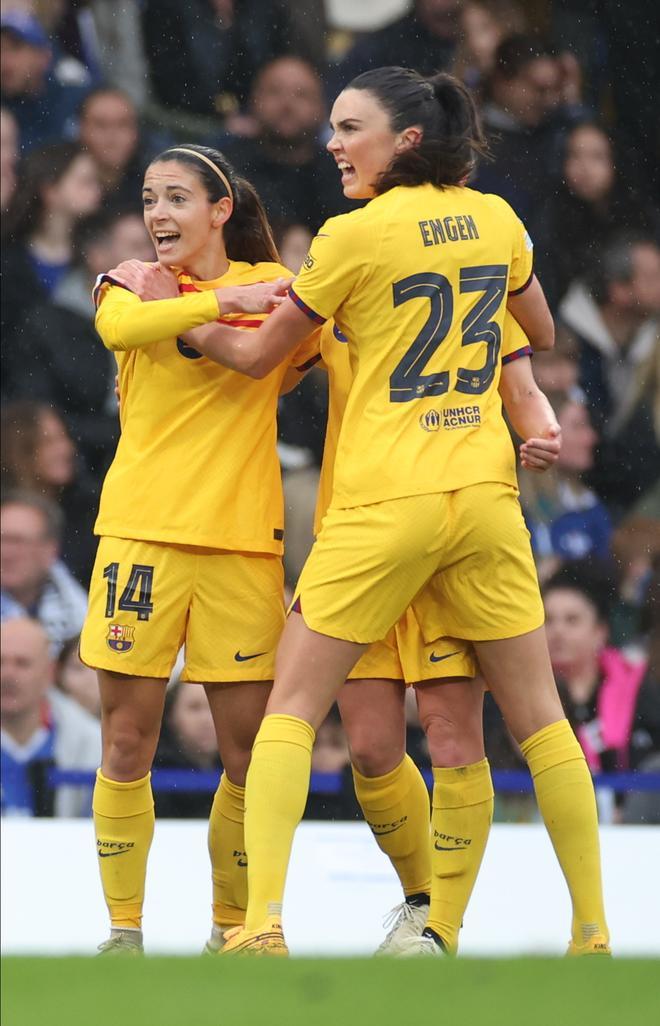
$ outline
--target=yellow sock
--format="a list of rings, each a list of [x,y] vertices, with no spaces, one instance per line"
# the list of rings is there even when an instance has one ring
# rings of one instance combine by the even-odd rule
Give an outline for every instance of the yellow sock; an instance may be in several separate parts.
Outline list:
[[[295,830],[303,815],[308,793],[311,768],[311,754],[315,736],[313,728],[304,720],[289,715],[269,715],[264,718],[255,740],[246,785],[245,808],[245,837],[248,856],[248,906],[245,925],[248,930],[258,929],[267,916],[280,916],[290,854]]]
[[[244,825],[245,789],[233,784],[223,772],[214,800],[209,821],[208,844],[212,870],[213,896],[213,924],[220,928],[244,924],[247,903],[247,862],[244,837]]]
[[[602,888],[597,809],[593,784],[582,750],[567,720],[563,719],[540,730],[521,744],[521,749],[527,761],[533,778],[538,805],[569,888],[573,907],[572,940],[581,946],[597,933],[609,938],[605,917]]]
[[[99,769],[93,796],[94,822],[102,885],[113,927],[141,928],[147,860],[154,830],[154,805],[149,774],[137,781],[119,782],[105,778]]]
[[[448,952],[455,953],[458,946],[458,937],[467,905],[475,883],[485,850],[493,815],[494,795],[488,760],[484,759],[474,764],[455,768],[433,768],[434,784],[432,804],[432,842],[431,853],[432,875],[431,900],[427,927],[433,930],[443,941]]]
[[[353,767],[353,776],[356,795],[366,820],[380,848],[389,858],[400,880],[406,896],[430,892],[431,876],[431,864],[429,846],[430,816],[429,794],[419,769],[407,754],[400,764],[388,774],[377,777],[364,777]]]

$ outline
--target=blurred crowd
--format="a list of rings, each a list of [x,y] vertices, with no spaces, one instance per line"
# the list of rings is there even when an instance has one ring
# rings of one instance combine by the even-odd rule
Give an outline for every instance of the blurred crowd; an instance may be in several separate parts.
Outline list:
[[[95,543],[92,531],[100,487],[119,434],[113,360],[95,336],[91,287],[97,275],[125,258],[154,259],[140,211],[141,174],[148,160],[167,145],[191,140],[219,147],[257,188],[269,213],[283,261],[295,274],[303,261],[313,231],[326,217],[349,209],[326,149],[329,104],[343,84],[370,67],[401,63],[425,74],[448,69],[465,81],[478,99],[492,149],[470,185],[505,196],[526,224],[535,244],[535,267],[557,320],[557,348],[534,359],[536,378],[551,399],[562,428],[563,448],[557,467],[542,477],[520,472],[521,495],[544,592],[551,655],[566,707],[593,772],[660,770],[660,149],[653,5],[641,0],[534,0],[399,0],[353,4],[336,0],[1,0],[0,201],[2,212],[1,699],[3,814],[85,814],[90,791],[75,784],[55,790],[48,785],[48,769],[92,770],[98,765],[100,740],[95,674],[78,660],[77,649]],[[313,371],[299,389],[281,401],[279,436],[287,505],[287,577],[293,582],[308,552],[327,405],[323,372]],[[212,720],[201,687],[174,683],[171,688],[157,766],[219,770]],[[342,778],[339,793],[310,797],[309,816],[355,816],[347,743],[334,711],[318,733],[313,770]],[[606,793],[600,797],[603,815],[613,820],[660,822],[660,793]],[[518,769],[523,761],[486,697],[487,750],[494,769]],[[160,815],[206,816],[213,795],[179,791],[156,798]],[[409,738],[411,752],[424,766],[428,759],[411,694]],[[500,818],[529,816],[526,798],[501,798]]]

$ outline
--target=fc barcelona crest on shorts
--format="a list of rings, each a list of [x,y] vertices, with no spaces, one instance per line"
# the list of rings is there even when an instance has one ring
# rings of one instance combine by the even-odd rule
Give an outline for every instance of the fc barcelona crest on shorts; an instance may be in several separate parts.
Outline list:
[[[120,653],[126,652],[131,650],[134,644],[134,634],[135,628],[131,626],[112,624],[108,627],[108,633],[106,639],[108,646],[114,651]]]

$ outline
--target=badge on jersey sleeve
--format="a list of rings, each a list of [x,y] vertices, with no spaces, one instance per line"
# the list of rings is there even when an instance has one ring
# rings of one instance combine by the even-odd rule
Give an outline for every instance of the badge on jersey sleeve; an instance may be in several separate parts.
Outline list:
[[[106,638],[107,645],[114,651],[120,653],[126,652],[131,650],[134,644],[134,634],[135,628],[131,626],[115,624],[110,624]]]

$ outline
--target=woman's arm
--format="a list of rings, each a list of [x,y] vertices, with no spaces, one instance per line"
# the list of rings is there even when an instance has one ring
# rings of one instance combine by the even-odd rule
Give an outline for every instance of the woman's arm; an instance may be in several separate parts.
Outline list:
[[[539,280],[534,276],[529,286],[521,294],[509,294],[507,301],[507,309],[515,318],[527,336],[534,351],[540,351],[552,349],[554,345],[554,322]]]
[[[104,296],[97,314],[96,326],[107,348],[114,351],[138,348],[169,338],[182,335],[188,330],[214,320],[221,314],[247,311],[254,312],[267,312],[283,301],[290,279],[283,279],[240,287],[229,287],[188,293],[179,297],[177,277],[172,272],[158,265],[132,260],[124,262],[107,273],[111,284],[121,285],[123,290],[115,289],[110,300]]]
[[[112,351],[126,351],[145,347],[151,344],[181,335],[192,328],[216,319],[219,313],[217,297],[213,291],[191,293],[175,298],[145,302],[122,286],[111,286],[102,298],[95,320],[96,328],[105,346]]]
[[[284,360],[288,353],[297,348],[304,339],[317,330],[317,326],[288,297],[262,324],[256,331],[248,332],[217,324],[209,324],[184,333],[184,341],[210,359],[224,366],[254,378],[263,378]]]
[[[556,462],[561,448],[561,430],[548,399],[538,386],[534,378],[529,357],[523,357],[506,364],[502,369],[499,390],[509,420],[514,430],[524,441],[519,450],[522,466],[534,471],[545,471]]]

